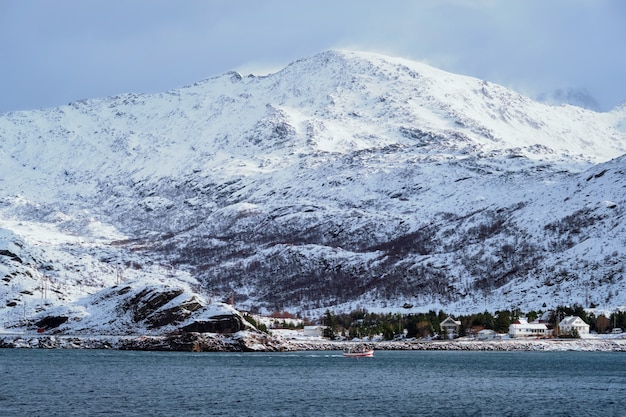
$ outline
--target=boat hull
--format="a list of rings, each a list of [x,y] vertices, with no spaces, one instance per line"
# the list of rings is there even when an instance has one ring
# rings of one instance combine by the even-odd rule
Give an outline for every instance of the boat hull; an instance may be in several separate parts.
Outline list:
[[[375,350],[363,350],[365,351],[353,352],[343,352],[343,356],[346,357],[351,357],[355,358],[364,357],[373,357],[374,351]]]

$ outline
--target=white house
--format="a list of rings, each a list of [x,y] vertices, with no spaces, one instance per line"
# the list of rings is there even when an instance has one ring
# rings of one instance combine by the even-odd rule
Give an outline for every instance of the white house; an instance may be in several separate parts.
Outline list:
[[[484,330],[480,330],[477,334],[477,339],[480,340],[492,340],[497,338],[497,334],[494,330],[488,329],[482,329]]]
[[[509,335],[511,338],[530,337],[543,337],[548,335],[548,331],[547,326],[543,323],[529,323],[524,319],[519,319],[512,323],[509,327]]]
[[[328,327],[326,326],[316,325],[318,326],[304,326],[303,332],[303,336],[306,337],[322,337],[324,330]]]
[[[572,335],[574,331],[577,331],[579,335],[589,334],[589,330],[590,326],[586,323],[578,316],[566,316],[559,324],[559,334],[565,334]]]
[[[443,333],[447,335],[450,340],[458,335],[461,322],[455,320],[450,317],[448,317],[440,323],[440,327]]]

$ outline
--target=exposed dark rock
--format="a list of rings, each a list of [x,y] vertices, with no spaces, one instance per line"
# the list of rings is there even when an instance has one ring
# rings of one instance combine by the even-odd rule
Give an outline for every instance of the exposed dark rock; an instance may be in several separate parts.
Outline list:
[[[184,332],[213,333],[235,333],[244,329],[245,329],[245,325],[239,317],[234,315],[213,316],[210,320],[196,321],[180,329]]]
[[[41,319],[35,323],[35,327],[36,326],[40,328],[50,329],[55,328],[68,321],[68,317],[64,316],[49,316]]]
[[[164,326],[170,324],[176,324],[187,318],[195,311],[203,307],[203,306],[195,297],[190,300],[184,302],[171,308],[163,310],[159,310],[145,319],[150,328],[155,328]]]
[[[12,260],[21,263],[23,263],[22,259],[17,255],[12,252],[8,251],[10,250],[2,249],[4,250],[0,250],[0,255],[9,257]]]
[[[165,292],[155,292],[154,290],[147,288],[139,293],[130,300],[128,307],[133,310],[133,320],[137,322],[145,320],[156,311],[184,292],[183,289],[178,288]]]
[[[129,286],[125,286],[117,291],[118,296],[119,295],[123,295],[129,292],[132,288]]]

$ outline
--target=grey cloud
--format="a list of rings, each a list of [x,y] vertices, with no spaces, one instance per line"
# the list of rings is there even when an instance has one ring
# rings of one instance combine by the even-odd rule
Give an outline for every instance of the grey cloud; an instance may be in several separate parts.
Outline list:
[[[481,0],[366,1],[360,0],[301,2],[282,0],[203,1],[117,0],[87,2],[78,0],[12,2],[0,0],[0,51],[3,61],[0,71],[0,111],[58,105],[81,98],[105,96],[129,91],[142,92],[165,91],[245,65],[284,65],[293,60],[335,47],[371,50],[423,61],[446,70],[489,80],[535,95],[569,88],[586,89],[605,111],[626,99],[626,53],[623,41],[626,37],[626,3],[620,0],[517,0],[503,1]]]

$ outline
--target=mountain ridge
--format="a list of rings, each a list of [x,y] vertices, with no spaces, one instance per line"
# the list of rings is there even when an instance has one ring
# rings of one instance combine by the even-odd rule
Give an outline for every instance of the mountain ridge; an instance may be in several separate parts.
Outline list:
[[[623,283],[624,245],[623,188],[626,108],[602,114],[576,107],[543,105],[490,82],[443,72],[420,63],[363,52],[328,51],[294,62],[275,74],[258,77],[231,72],[161,94],[133,94],[74,102],[60,108],[0,114],[0,152],[7,163],[0,168],[0,226],[6,233],[7,248],[19,240],[25,254],[34,253],[32,264],[65,286],[51,303],[62,303],[118,282],[118,269],[129,279],[198,281],[195,290],[221,298],[231,295],[245,309],[294,309],[306,314],[331,306],[382,308],[398,308],[407,303],[421,309],[442,307],[462,310],[523,304],[539,309],[545,302],[580,302],[589,291],[595,303],[626,303],[619,289]],[[15,277],[4,287],[6,303],[32,303],[21,291],[31,291],[42,283],[14,286]],[[3,257],[4,275],[29,276],[38,273]],[[92,276],[85,288],[70,288],[72,282],[85,282],[81,270]]]

